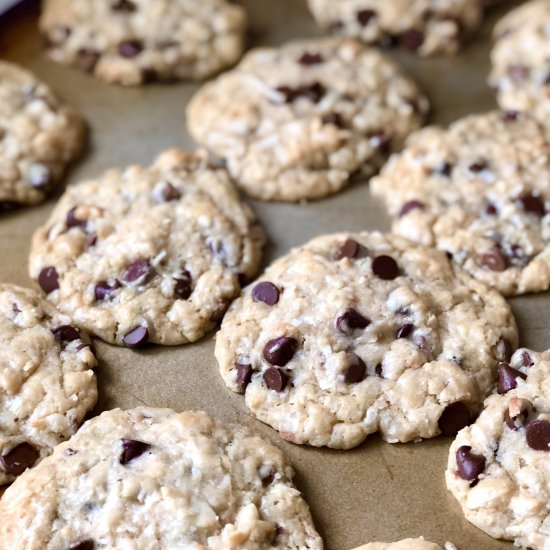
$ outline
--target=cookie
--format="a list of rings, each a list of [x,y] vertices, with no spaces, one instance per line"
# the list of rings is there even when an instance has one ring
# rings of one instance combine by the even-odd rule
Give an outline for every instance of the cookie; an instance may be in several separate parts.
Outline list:
[[[370,543],[357,548],[354,550],[442,550],[439,545],[424,540],[424,537],[413,539],[405,539],[401,541],[392,543],[382,543],[378,542],[374,543]],[[445,546],[445,550],[456,550],[453,544],[447,543]]]
[[[374,174],[391,151],[399,149],[405,137],[412,131],[420,127],[428,109],[428,103],[415,84],[387,57],[350,39],[318,38],[293,42],[277,48],[262,48],[251,51],[236,68],[203,87],[190,102],[187,112],[187,120],[190,132],[197,141],[227,161],[228,170],[239,185],[251,196],[262,200],[295,201],[321,198],[335,193],[348,185],[350,179],[359,180]]]
[[[523,348],[515,352],[509,364],[503,363],[499,366],[498,392],[487,399],[484,410],[474,424],[459,432],[450,449],[446,475],[447,487],[457,499],[467,519],[490,536],[514,541],[516,546],[541,550],[550,548],[550,484],[548,480],[550,469],[550,352],[536,353]]]
[[[14,208],[20,205],[32,205],[43,201],[55,188],[69,163],[74,160],[83,148],[85,137],[85,125],[83,120],[73,108],[59,101],[47,85],[41,82],[31,73],[16,65],[0,60],[0,213]]]
[[[545,0],[533,0],[512,10],[496,25],[494,33],[495,44],[491,54],[492,68],[489,79],[490,84],[496,93],[498,102],[502,109],[517,111],[529,111],[543,123],[547,123],[550,113],[550,37],[550,4]]]
[[[546,290],[550,284],[550,144],[547,129],[528,116],[509,112],[491,112],[462,118],[446,129],[435,127],[425,129],[411,136],[404,151],[390,160],[379,176],[371,181],[371,192],[384,201],[393,220],[393,231],[428,246],[434,246],[449,253],[455,262],[476,278],[496,288],[506,296]]]
[[[232,391],[244,393],[246,404],[257,418],[276,429],[283,438],[295,443],[351,449],[377,430],[387,442],[402,442],[432,437],[442,432],[449,436],[470,422],[472,414],[492,388],[498,363],[517,342],[517,331],[510,308],[499,294],[460,271],[455,273],[445,255],[433,249],[425,249],[399,237],[377,233],[323,235],[294,250],[271,265],[255,284],[248,286],[230,308],[217,335],[215,352],[223,379]]]
[[[243,8],[222,0],[133,0],[45,0],[40,25],[50,57],[58,62],[78,67],[109,82],[125,85],[139,85],[150,81],[197,80],[204,79],[235,63],[242,56],[246,26],[246,15]]]
[[[6,492],[0,504],[0,547],[39,550],[44,548],[105,549],[139,548],[158,549],[265,550],[277,547],[293,550],[322,550],[323,544],[316,531],[307,505],[292,482],[293,470],[279,449],[240,426],[223,424],[200,412],[176,413],[168,409],[142,408],[127,411],[113,410],[87,422],[72,439],[56,448],[53,455],[19,478]]]
[[[483,2],[479,0],[386,0],[382,2],[378,0],[308,0],[310,10],[320,26],[338,33],[359,38],[367,43],[390,47],[397,46],[421,55],[444,54],[455,54],[465,42],[481,24],[483,13]]]
[[[222,318],[229,303],[239,294],[241,286],[251,279],[257,271],[265,238],[251,211],[240,199],[226,172],[209,165],[203,156],[170,149],[160,155],[151,167],[132,166],[124,170],[111,170],[99,178],[70,187],[60,200],[46,223],[34,233],[30,255],[30,274],[57,307],[73,318],[74,323],[110,343],[135,347],[149,342],[172,345],[196,341]]]
[[[88,411],[93,408],[97,397],[96,380],[92,369],[97,365],[86,334],[82,333],[70,325],[70,319],[58,312],[34,291],[3,283],[0,287],[0,348],[1,352],[0,371],[0,486],[12,481],[25,470],[50,454],[55,446],[73,435]]]

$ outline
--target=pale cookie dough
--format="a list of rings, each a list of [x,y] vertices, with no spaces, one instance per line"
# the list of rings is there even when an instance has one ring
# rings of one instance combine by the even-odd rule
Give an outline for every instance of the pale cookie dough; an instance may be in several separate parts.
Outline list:
[[[377,232],[320,236],[273,263],[257,282],[246,288],[229,310],[216,337],[215,352],[224,381],[232,391],[244,392],[246,404],[257,418],[275,428],[283,438],[295,443],[346,449],[359,445],[368,435],[378,431],[387,442],[403,442],[436,436],[441,432],[451,436],[468,423],[486,395],[492,390],[498,361],[504,359],[517,343],[517,331],[510,308],[499,294],[461,272],[455,272],[443,252],[422,248],[397,236]]]
[[[4,549],[47,550],[68,549],[120,550],[133,549],[164,550],[265,550],[277,548],[292,550],[322,550],[323,544],[316,531],[307,505],[292,482],[293,470],[279,449],[240,426],[218,422],[202,412],[176,413],[168,409],[143,408],[126,411],[113,410],[87,422],[72,439],[56,448],[53,455],[19,478],[6,492],[0,504],[0,547]]]
[[[546,125],[550,116],[550,3],[546,0],[534,0],[512,10],[495,26],[494,36],[496,41],[491,54],[492,68],[489,79],[490,85],[496,92],[499,105],[506,110],[530,112]]]
[[[454,261],[476,278],[496,288],[506,296],[546,290],[550,284],[550,141],[545,128],[527,115],[505,112],[491,112],[464,117],[446,129],[435,127],[427,128],[411,136],[403,153],[392,157],[379,176],[371,181],[371,190],[374,195],[383,199],[393,219],[393,231],[428,246],[434,246],[451,254]]]
[[[339,33],[359,38],[368,43],[389,47],[397,46],[422,55],[442,54],[454,54],[481,24],[483,13],[483,1],[477,0],[308,0],[310,9],[317,22],[324,28]]]
[[[81,151],[85,140],[85,125],[83,120],[73,108],[59,101],[47,85],[41,82],[31,73],[16,65],[0,60],[0,213],[24,205],[36,204],[44,200],[53,190],[59,181],[69,163],[74,160]]]
[[[243,54],[246,25],[246,15],[244,9],[225,0],[58,0],[45,0],[40,24],[49,55],[56,61],[78,67],[107,81],[127,85],[137,85],[152,81],[191,80],[203,79],[235,63]]]
[[[549,550],[550,543],[550,350],[540,354],[523,348],[515,352],[509,364],[500,364],[499,369],[498,393],[486,399],[484,410],[474,424],[460,431],[450,450],[446,476],[447,486],[459,502],[467,519],[490,536],[514,541],[516,546],[541,550]]]
[[[93,408],[97,397],[96,380],[92,370],[96,365],[96,360],[86,335],[73,328],[68,317],[59,313],[34,291],[3,283],[0,287],[0,486],[13,480],[25,470],[50,454],[54,447],[74,434],[88,411]]]
[[[321,198],[336,193],[353,180],[364,179],[378,170],[390,152],[399,149],[408,134],[421,126],[428,109],[428,103],[417,87],[389,58],[350,39],[320,38],[293,42],[278,48],[261,48],[250,52],[234,70],[205,85],[190,102],[187,112],[188,129],[196,140],[227,161],[229,171],[239,185],[252,196],[264,200],[296,201]]]
[[[424,540],[424,537],[413,539],[405,539],[401,541],[392,543],[382,543],[380,542],[370,543],[357,548],[354,550],[443,550],[439,545]],[[444,550],[456,550],[453,544],[447,543],[445,546]]]
[[[226,172],[210,166],[202,155],[170,150],[160,155],[150,167],[132,166],[123,170],[110,170],[98,179],[71,186],[60,200],[47,222],[34,233],[30,257],[30,273],[60,310],[72,316],[75,323],[108,342],[133,347],[149,342],[172,345],[195,341],[211,329],[223,316],[227,307],[258,269],[265,237],[252,212],[240,199]]]

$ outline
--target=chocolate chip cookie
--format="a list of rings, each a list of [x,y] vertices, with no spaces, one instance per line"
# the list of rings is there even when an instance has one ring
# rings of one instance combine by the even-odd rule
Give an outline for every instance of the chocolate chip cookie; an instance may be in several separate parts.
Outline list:
[[[359,233],[320,236],[273,263],[257,282],[247,287],[229,310],[217,335],[215,352],[224,381],[232,391],[244,393],[246,404],[257,418],[275,428],[283,438],[295,443],[346,449],[359,445],[369,434],[379,431],[387,442],[404,442],[443,434],[452,435],[472,420],[472,415],[493,387],[498,362],[506,359],[517,342],[517,332],[511,310],[500,294],[454,268],[442,252],[421,247],[391,234]]]
[[[447,486],[459,502],[467,519],[492,537],[513,540],[516,546],[541,550],[550,546],[550,514],[549,510],[550,492],[548,479],[550,468],[550,352],[536,353],[526,349],[520,349],[514,353],[510,362],[499,364],[498,392],[487,399],[484,410],[475,423],[461,431],[451,446],[446,474]]]
[[[94,550],[117,548],[243,550],[266,550],[277,547],[293,550],[322,550],[323,544],[316,531],[307,505],[292,483],[293,470],[279,449],[240,426],[223,424],[200,412],[176,413],[167,409],[140,408],[127,411],[113,410],[87,422],[72,439],[56,448],[53,455],[19,478],[6,492],[0,504],[0,547],[39,550],[46,548]]]
[[[550,142],[546,128],[527,115],[514,112],[491,112],[464,117],[446,129],[435,127],[427,128],[411,136],[404,151],[393,157],[371,184],[372,194],[383,199],[393,219],[393,231],[428,246],[435,246],[451,255],[454,261],[476,278],[496,288],[506,296],[546,290],[550,285]]]
[[[59,101],[47,85],[38,80],[33,74],[16,65],[0,60],[0,213],[24,205],[36,204],[44,200],[53,190],[63,174],[67,166],[81,152],[85,139],[85,124],[79,114],[71,107]]]
[[[527,111],[533,114],[543,123],[547,123],[550,116],[550,4],[545,0],[533,0],[511,11],[496,25],[494,33],[495,44],[491,54],[492,68],[489,80],[491,87],[495,90],[499,104],[503,109],[517,111]]]
[[[310,9],[317,22],[324,28],[339,33],[359,38],[367,43],[390,47],[397,46],[422,55],[429,55],[437,53],[454,54],[481,24],[483,12],[483,2],[479,0],[383,0],[308,0]]]
[[[187,115],[190,132],[197,141],[227,161],[228,170],[240,186],[251,196],[264,200],[296,201],[321,198],[338,192],[352,181],[364,179],[378,170],[389,153],[400,148],[405,137],[422,124],[428,108],[427,101],[416,86],[390,59],[354,40],[335,38],[320,38],[293,42],[278,48],[261,48],[250,52],[236,69],[221,76],[198,92],[189,105]]]
[[[392,543],[382,543],[378,542],[374,543],[370,543],[357,548],[354,550],[442,550],[439,545],[424,540],[424,537],[413,539],[405,539],[401,541]],[[447,543],[445,546],[445,550],[456,550],[453,544]]]
[[[240,199],[226,172],[210,166],[202,155],[170,150],[160,155],[151,167],[132,166],[124,170],[112,170],[97,179],[69,187],[46,223],[34,233],[30,257],[30,273],[51,301],[72,318],[77,326],[86,329],[108,342],[135,348],[149,342],[172,345],[195,341],[211,329],[223,316],[230,302],[257,271],[265,238],[251,211]]]
[[[74,434],[87,412],[94,406],[97,397],[96,380],[92,370],[97,364],[86,334],[71,326],[69,318],[59,313],[34,291],[11,285],[1,284],[0,292],[0,485],[10,482],[30,467],[51,453],[54,447]]]
[[[121,0],[45,0],[40,25],[49,55],[56,61],[78,67],[109,82],[127,85],[137,85],[152,81],[191,80],[203,79],[235,63],[243,53],[246,18],[244,9],[224,0]]]

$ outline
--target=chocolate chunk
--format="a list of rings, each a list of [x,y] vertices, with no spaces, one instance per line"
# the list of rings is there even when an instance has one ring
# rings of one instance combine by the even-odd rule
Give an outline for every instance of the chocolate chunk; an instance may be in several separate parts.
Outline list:
[[[354,353],[349,353],[348,356],[349,360],[349,364],[346,369],[344,373],[344,382],[349,384],[353,384],[358,383],[362,381],[366,378],[366,366],[363,360],[358,356]]]
[[[140,347],[144,345],[148,342],[149,337],[149,333],[147,327],[139,326],[126,333],[123,338],[123,342],[127,347],[134,348]]]
[[[60,342],[70,342],[81,338],[80,333],[77,329],[72,326],[68,325],[62,325],[52,330],[52,332],[56,340]]]
[[[531,367],[534,363],[534,362],[530,354],[526,351],[522,351],[521,355],[522,365],[526,367]]]
[[[10,451],[0,457],[0,466],[7,475],[18,476],[33,465],[39,457],[39,451],[33,446],[27,442],[23,442],[10,450]]]
[[[486,460],[484,456],[475,454],[471,452],[471,446],[461,446],[456,453],[456,458],[458,470],[458,475],[463,479],[469,481],[478,481],[480,474],[484,472]]]
[[[120,281],[116,280],[111,285],[106,281],[101,281],[96,284],[94,292],[96,301],[110,300],[114,297],[115,291],[121,287]]]
[[[415,328],[413,324],[407,323],[409,324],[405,324],[398,328],[398,329],[395,336],[397,339],[406,338],[413,332],[414,328]]]
[[[42,269],[38,277],[38,283],[44,292],[49,293],[59,288],[58,274],[55,267],[50,266]]]
[[[45,188],[51,184],[53,180],[53,174],[49,166],[43,163],[35,163],[31,165],[27,174],[27,179],[31,186],[41,189],[41,188]]]
[[[362,246],[353,239],[347,239],[339,248],[335,255],[335,260],[340,260],[343,258],[354,258],[358,257],[361,251],[364,250]]]
[[[96,65],[99,60],[100,56],[99,52],[93,50],[85,49],[80,49],[78,52],[78,65],[83,71],[91,73],[95,68]]]
[[[517,378],[526,379],[526,375],[522,373],[522,372],[511,367],[507,363],[501,362],[498,368],[499,377],[497,386],[497,390],[499,394],[504,394],[513,389],[517,387]]]
[[[116,0],[111,6],[112,11],[116,11],[130,13],[137,11],[137,6],[133,2],[129,0]]]
[[[282,336],[269,340],[264,347],[263,352],[264,357],[271,365],[284,366],[289,362],[295,354],[298,344],[297,340],[291,337]]]
[[[467,406],[461,402],[456,402],[447,406],[441,415],[438,422],[438,427],[443,435],[449,437],[453,437],[463,428],[469,425],[472,420],[472,416]]]
[[[528,78],[530,71],[528,67],[523,65],[511,65],[507,67],[507,73],[510,78],[515,81],[522,81]]]
[[[399,213],[399,217],[402,217],[407,214],[411,211],[417,209],[424,209],[425,205],[425,204],[421,202],[416,200],[406,202],[402,207]]]
[[[356,17],[359,24],[363,26],[367,26],[371,19],[372,19],[377,16],[377,14],[374,10],[368,9],[364,9],[357,12]]]
[[[72,544],[68,547],[65,548],[65,550],[94,550],[94,541],[90,539]]]
[[[252,291],[252,297],[255,302],[262,302],[268,305],[272,306],[278,303],[279,299],[279,289],[272,283],[268,281],[264,281],[255,285]]]
[[[76,227],[85,228],[87,224],[87,220],[81,220],[76,217],[75,214],[77,207],[75,206],[68,211],[66,218],[66,224],[68,228]]]
[[[131,439],[121,439],[123,449],[120,455],[119,460],[120,464],[125,465],[141,455],[150,448],[150,444],[135,440]]]
[[[369,325],[371,321],[356,310],[351,308],[345,311],[342,315],[338,316],[335,323],[337,328],[339,332],[346,334],[350,334],[353,330],[360,329],[365,329]]]
[[[122,57],[129,58],[133,58],[140,54],[143,49],[143,45],[141,41],[137,40],[128,40],[120,43],[118,49],[119,53]]]
[[[321,120],[324,125],[333,125],[341,128],[345,125],[344,124],[342,117],[337,113],[331,112],[333,113],[328,113],[322,116]]]
[[[385,255],[381,255],[373,259],[372,265],[372,269],[374,274],[378,277],[384,280],[392,280],[396,278],[399,274],[399,269],[397,263],[391,256]]]
[[[127,282],[137,282],[141,283],[145,282],[146,278],[152,273],[152,269],[148,260],[144,259],[140,259],[133,262],[128,266],[123,278]]]
[[[298,63],[303,64],[301,65],[307,66],[324,63],[324,59],[321,54],[317,53],[306,52],[298,59]]]
[[[286,374],[281,370],[275,367],[269,367],[264,373],[263,377],[266,384],[268,388],[274,390],[278,392],[283,392],[288,382],[288,378]]]
[[[188,299],[192,293],[192,281],[191,274],[186,270],[184,270],[179,278],[174,278],[174,296],[179,299]]]
[[[252,366],[248,363],[236,362],[236,369],[237,372],[236,377],[236,381],[240,389],[243,393],[250,382],[253,372]]]
[[[416,29],[410,29],[401,34],[398,38],[399,42],[399,46],[410,51],[415,52],[420,48],[424,41],[424,34]]]
[[[492,271],[499,272],[505,271],[507,268],[507,263],[506,259],[499,248],[495,246],[496,247],[491,248],[479,256],[478,261],[479,265],[487,268]]]
[[[545,214],[545,208],[544,201],[540,198],[530,193],[527,193],[517,198],[523,207],[525,211],[536,215],[542,218]]]
[[[526,440],[529,447],[535,450],[542,451],[550,451],[550,422],[543,420],[534,420],[527,425],[526,432]]]

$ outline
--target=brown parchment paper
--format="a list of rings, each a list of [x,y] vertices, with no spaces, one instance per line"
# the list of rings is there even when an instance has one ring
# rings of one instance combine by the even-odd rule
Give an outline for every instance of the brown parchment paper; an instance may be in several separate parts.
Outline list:
[[[453,541],[460,550],[511,550],[512,544],[493,540],[466,521],[453,497],[445,490],[444,475],[449,439],[437,438],[417,444],[389,445],[375,436],[353,451],[338,451],[295,446],[281,440],[273,430],[249,416],[242,397],[227,390],[221,380],[213,353],[213,333],[194,345],[171,348],[154,347],[137,352],[98,342],[100,399],[96,412],[116,407],[127,408],[140,405],[203,410],[222,419],[246,424],[279,445],[289,456],[297,472],[296,482],[308,501],[317,526],[325,540],[327,550],[346,550],[370,541],[390,541],[420,534],[435,542]],[[38,10],[35,2],[29,0],[0,18],[0,58],[20,63],[34,71],[64,98],[80,108],[90,124],[90,144],[87,152],[68,174],[67,185],[100,173],[108,167],[150,162],[160,150],[170,146],[194,147],[185,127],[185,104],[197,88],[196,84],[155,85],[134,89],[111,86],[89,76],[49,61],[43,54],[36,26]],[[264,265],[291,248],[318,234],[345,230],[388,229],[389,225],[380,205],[369,196],[367,183],[355,185],[335,197],[305,205],[291,205],[250,202],[269,233],[271,241],[265,253]],[[402,53],[398,58],[418,80],[432,100],[434,122],[447,123],[466,113],[485,110],[496,105],[485,83],[489,65],[490,33],[496,12],[473,43],[456,58],[418,59]],[[290,38],[320,34],[306,9],[305,0],[244,0],[251,19],[251,44],[276,45]],[[0,281],[33,286],[27,274],[27,259],[31,232],[45,221],[55,201],[55,197],[45,204],[0,217]],[[511,300],[519,324],[522,344],[541,351],[549,345],[550,296],[541,294]]]

